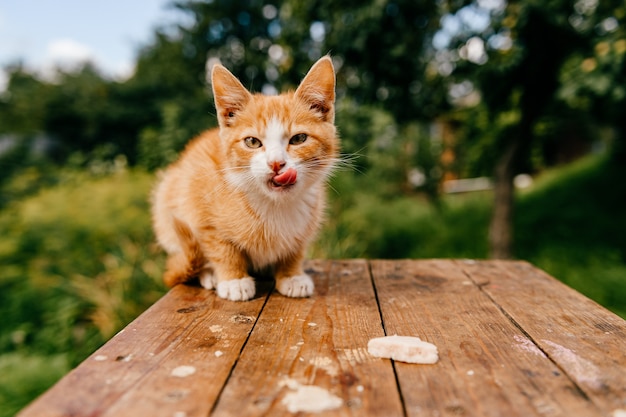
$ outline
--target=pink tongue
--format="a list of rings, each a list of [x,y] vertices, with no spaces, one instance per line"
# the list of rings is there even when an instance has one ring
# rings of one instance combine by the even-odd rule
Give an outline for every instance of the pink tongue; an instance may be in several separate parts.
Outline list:
[[[297,178],[297,171],[292,168],[288,168],[284,173],[277,175],[272,179],[275,184],[282,185],[290,185],[295,183]]]

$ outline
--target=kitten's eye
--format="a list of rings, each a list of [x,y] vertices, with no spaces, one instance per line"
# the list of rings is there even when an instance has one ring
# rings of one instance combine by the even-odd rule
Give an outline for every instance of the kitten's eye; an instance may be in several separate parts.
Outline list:
[[[306,134],[302,133],[294,135],[291,139],[290,138],[289,144],[294,145],[298,145],[304,143],[307,139],[308,136]]]
[[[249,148],[254,149],[259,148],[262,146],[262,142],[258,139],[253,137],[246,137],[244,140],[245,145]]]

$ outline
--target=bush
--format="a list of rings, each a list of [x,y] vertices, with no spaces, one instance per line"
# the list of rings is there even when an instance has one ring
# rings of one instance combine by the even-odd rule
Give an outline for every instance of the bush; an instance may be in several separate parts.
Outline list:
[[[400,196],[393,198],[385,197],[375,193],[375,188],[367,177],[357,177],[351,173],[340,173],[333,181],[327,222],[312,250],[312,256],[326,258],[352,258],[356,257],[379,258],[485,258],[488,252],[487,229],[489,218],[490,194],[447,196],[436,206],[423,196],[417,195]]]
[[[0,228],[4,231],[0,244],[0,315],[4,318],[0,338],[0,364],[6,369],[15,369],[10,381],[3,379],[0,383],[0,394],[11,397],[11,404],[22,406],[57,378],[81,361],[126,324],[158,299],[165,292],[161,282],[162,256],[154,244],[150,226],[148,194],[154,177],[141,172],[124,171],[102,178],[94,178],[84,174],[68,175],[65,183],[44,190],[36,195],[10,205],[0,213]],[[43,377],[40,384],[31,384],[35,365]]]

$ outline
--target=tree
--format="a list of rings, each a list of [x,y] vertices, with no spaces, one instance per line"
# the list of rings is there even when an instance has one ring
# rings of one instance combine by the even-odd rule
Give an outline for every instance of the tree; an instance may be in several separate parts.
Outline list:
[[[190,16],[192,24],[179,27],[180,34],[185,56],[189,65],[187,70],[195,76],[197,82],[208,86],[207,76],[211,66],[218,61],[227,67],[245,86],[254,91],[270,92],[279,89],[283,79],[288,78],[292,62],[289,55],[277,43],[281,35],[280,0],[267,2],[255,0],[215,0],[206,2],[190,1],[180,1],[175,3],[176,7]]]
[[[480,31],[458,31],[450,42],[458,52],[461,59],[457,61],[453,76],[458,80],[469,80],[481,94],[483,106],[480,111],[485,111],[490,122],[481,134],[491,136],[491,146],[496,150],[493,171],[495,200],[489,234],[491,258],[508,258],[512,256],[513,246],[512,224],[514,204],[514,192],[513,179],[517,174],[531,169],[531,151],[538,121],[557,106],[553,106],[560,83],[560,72],[564,62],[576,51],[585,50],[588,46],[588,37],[570,24],[574,2],[569,0],[536,1],[532,0],[502,2],[499,7],[487,10],[480,5],[489,3],[477,1],[460,9],[455,13],[475,13],[483,16],[488,15],[489,21]]]
[[[340,70],[338,76],[338,97],[347,97],[361,109],[377,107],[389,113],[396,126],[394,146],[378,148],[378,155],[370,155],[370,159],[377,157],[384,163],[394,151],[401,151],[388,175],[396,174],[397,184],[396,190],[407,192],[415,188],[409,180],[409,173],[420,165],[424,179],[423,190],[436,201],[437,170],[422,165],[433,160],[430,146],[424,146],[424,130],[419,124],[428,123],[448,108],[441,78],[428,71],[429,63],[428,53],[432,34],[437,27],[440,10],[436,3],[428,0],[342,1],[321,0],[310,2],[290,0],[284,3],[280,13],[284,18],[283,41],[299,62],[316,59],[322,54],[329,52],[334,56]],[[375,150],[382,142],[379,140],[363,145]]]
[[[620,168],[626,166],[626,6],[623,1],[612,0],[600,2],[577,2],[578,13],[574,23],[579,30],[587,32],[593,48],[579,51],[571,56],[564,67],[561,76],[561,86],[558,97],[581,114],[587,114],[598,124],[609,127],[614,131],[610,150],[613,163]]]
[[[285,34],[293,49],[306,52],[313,60],[321,53],[330,52],[341,60],[341,72],[339,86],[350,98],[364,104],[376,103],[385,107],[400,124],[418,120],[430,120],[445,107],[445,99],[436,83],[439,79],[429,76],[427,69],[429,63],[427,53],[431,36],[438,26],[439,9],[434,1],[426,0],[345,1],[327,0],[304,2],[293,0],[288,2],[283,9],[288,7],[289,17],[301,22],[298,31],[290,27],[295,25],[291,20]]]
[[[51,87],[38,79],[35,75],[20,64],[18,64],[7,68],[8,76],[8,81],[6,89],[0,96],[0,134],[4,134],[9,133],[21,135],[30,135],[42,132],[47,101]],[[36,100],[32,99],[37,96]]]
[[[212,109],[204,79],[204,70],[200,70],[193,65],[193,59],[185,51],[189,48],[180,36],[174,36],[163,31],[156,31],[153,42],[140,50],[134,75],[118,88],[116,99],[126,104],[121,109],[120,118],[135,126],[137,147],[133,150],[137,162],[150,169],[159,168],[172,160],[172,156],[182,149],[188,140],[213,124]]]

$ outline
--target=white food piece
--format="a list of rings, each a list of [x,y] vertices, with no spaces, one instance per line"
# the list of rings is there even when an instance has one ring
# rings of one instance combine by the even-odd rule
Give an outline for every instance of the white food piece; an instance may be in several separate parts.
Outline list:
[[[332,410],[340,407],[344,404],[342,399],[334,395],[324,388],[312,385],[303,385],[294,380],[288,379],[280,382],[280,386],[286,386],[292,391],[287,393],[283,399],[282,402],[290,413],[297,413],[301,412],[312,413],[319,413],[325,411]]]
[[[417,337],[393,335],[371,339],[368,343],[368,352],[372,355],[377,357],[386,358],[409,363],[432,364],[438,362],[438,354],[437,347],[433,344],[423,341]]]
[[[191,375],[195,373],[196,372],[196,368],[192,366],[188,366],[184,365],[185,366],[179,366],[175,368],[171,371],[171,375],[177,377],[183,378]]]

